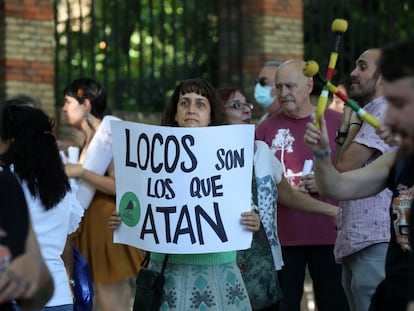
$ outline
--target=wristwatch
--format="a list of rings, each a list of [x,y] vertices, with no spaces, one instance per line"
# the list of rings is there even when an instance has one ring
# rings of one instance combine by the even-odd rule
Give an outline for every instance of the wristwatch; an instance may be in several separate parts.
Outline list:
[[[336,136],[335,141],[338,145],[342,145],[344,143],[345,139],[347,136],[348,132],[342,132],[338,130],[336,133]]]

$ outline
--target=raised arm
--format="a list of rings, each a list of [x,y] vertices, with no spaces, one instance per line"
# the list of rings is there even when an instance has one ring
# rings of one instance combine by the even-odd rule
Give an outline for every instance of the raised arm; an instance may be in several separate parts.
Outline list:
[[[330,155],[329,142],[325,120],[323,116],[321,116],[321,129],[316,128],[313,123],[308,123],[304,138],[305,142],[314,153],[314,168],[315,178],[321,195],[338,200],[345,200],[361,198],[371,196],[383,190],[386,186],[386,182],[390,169],[394,162],[396,152],[388,153],[380,157],[369,165],[360,169],[353,170],[343,173],[339,173],[333,165]]]

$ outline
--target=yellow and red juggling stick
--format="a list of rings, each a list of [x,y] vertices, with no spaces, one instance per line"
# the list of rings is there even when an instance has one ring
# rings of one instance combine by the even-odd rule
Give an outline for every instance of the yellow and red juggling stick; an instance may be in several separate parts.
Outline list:
[[[346,20],[342,19],[335,19],[331,25],[331,29],[334,33],[333,46],[330,56],[327,73],[326,74],[326,78],[327,80],[331,80],[335,69],[338,57],[339,50],[339,46],[343,35],[347,30],[348,26],[348,22]]]
[[[367,112],[362,108],[354,101],[348,98],[348,96],[343,93],[334,85],[320,74],[319,69],[319,65],[314,61],[309,61],[304,64],[303,71],[304,75],[308,77],[315,77],[322,82],[327,89],[334,94],[335,94],[344,101],[346,105],[356,112],[359,117],[375,128],[378,128],[381,124],[376,118]],[[317,113],[316,115],[317,119],[318,117]],[[317,107],[318,112],[319,107]]]
[[[328,69],[326,75],[326,80],[329,81],[331,80],[335,69],[336,64],[338,59],[339,47],[343,34],[348,28],[348,24],[346,20],[342,19],[335,19],[331,26],[332,31],[334,32],[333,45],[328,65]],[[316,114],[316,128],[320,126],[319,122],[320,116],[324,113],[328,103],[329,95],[329,91],[325,85],[324,85],[318,100]]]
[[[316,127],[319,128],[320,126],[319,120],[321,115],[324,114],[326,108],[328,104],[329,95],[329,91],[325,84],[322,89],[321,93],[318,99],[316,111]]]
[[[319,128],[320,126],[319,120],[321,115],[323,114],[326,108],[328,101],[329,91],[325,83],[318,99],[316,110],[315,115],[316,113],[316,127]],[[313,77],[313,75],[307,75],[308,72],[317,73],[319,73],[319,66],[317,62],[313,61],[309,61],[307,62],[306,62],[303,68],[303,72],[305,76],[309,77]]]

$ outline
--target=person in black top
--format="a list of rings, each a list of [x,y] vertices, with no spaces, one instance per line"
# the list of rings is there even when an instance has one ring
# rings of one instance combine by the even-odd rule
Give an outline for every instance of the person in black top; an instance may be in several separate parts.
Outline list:
[[[32,229],[27,207],[23,192],[18,181],[10,171],[1,169],[0,174],[0,208],[1,212],[0,217],[0,311],[13,310],[13,300],[23,308],[33,309],[43,307],[53,294],[54,286],[50,273],[41,255],[34,233]],[[0,139],[0,148],[3,148],[3,143]]]

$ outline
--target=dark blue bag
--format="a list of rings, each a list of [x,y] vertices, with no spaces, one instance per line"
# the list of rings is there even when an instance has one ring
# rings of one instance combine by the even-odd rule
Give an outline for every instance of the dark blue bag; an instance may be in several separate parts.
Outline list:
[[[74,307],[74,311],[92,311],[93,307],[93,295],[94,295],[92,278],[90,273],[88,263],[79,251],[73,246],[74,262],[74,268],[72,277],[74,281],[73,289],[75,298]]]

